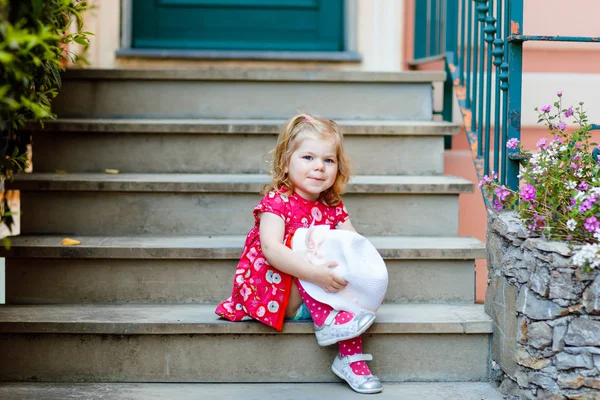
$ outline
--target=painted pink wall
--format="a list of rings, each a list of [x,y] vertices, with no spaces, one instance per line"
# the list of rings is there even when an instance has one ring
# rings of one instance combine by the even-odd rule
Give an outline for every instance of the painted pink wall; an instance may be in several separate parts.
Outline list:
[[[596,0],[524,0],[524,23],[523,28],[525,34],[538,35],[557,35],[580,36],[589,36],[596,37],[600,36],[600,25],[598,22],[598,13],[600,10],[600,1]]]

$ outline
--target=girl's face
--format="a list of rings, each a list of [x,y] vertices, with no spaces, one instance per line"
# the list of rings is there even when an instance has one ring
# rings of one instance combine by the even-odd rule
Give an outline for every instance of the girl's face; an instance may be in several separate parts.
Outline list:
[[[337,176],[338,168],[338,161],[336,155],[336,149],[335,142],[330,139],[309,138],[303,140],[299,147],[292,153],[289,163],[284,172],[288,174],[290,180],[294,187],[294,191],[303,198],[314,201],[317,200],[320,194],[330,188],[334,183]]]

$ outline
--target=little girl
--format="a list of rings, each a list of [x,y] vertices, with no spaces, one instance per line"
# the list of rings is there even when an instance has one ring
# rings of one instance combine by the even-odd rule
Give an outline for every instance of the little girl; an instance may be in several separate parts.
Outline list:
[[[350,176],[349,160],[343,148],[341,130],[335,122],[325,118],[314,118],[304,113],[292,118],[284,125],[275,148],[271,184],[267,186],[267,194],[254,209],[255,225],[248,233],[242,255],[235,274],[232,295],[217,307],[216,314],[232,321],[255,319],[280,331],[285,318],[306,319],[306,309],[313,320],[318,343],[323,346],[338,343],[340,350],[332,365],[333,372],[348,383],[358,393],[377,393],[383,389],[379,379],[372,375],[365,361],[373,359],[371,355],[362,354],[362,334],[374,323],[375,315],[367,312],[354,314],[348,311],[336,310],[311,298],[298,280],[311,282],[330,293],[338,292],[346,286],[346,281],[335,274],[336,262],[328,262],[318,265],[310,264],[306,258],[290,249],[291,238],[296,230],[314,225],[329,225],[333,228],[355,231],[340,196]]]

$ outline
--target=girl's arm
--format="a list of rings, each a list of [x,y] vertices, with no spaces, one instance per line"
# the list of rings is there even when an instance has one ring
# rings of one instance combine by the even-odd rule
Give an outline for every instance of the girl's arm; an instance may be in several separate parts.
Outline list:
[[[358,233],[351,223],[350,219],[347,219],[347,220],[338,226],[340,227],[336,229],[340,229],[352,231]]]
[[[319,265],[312,265],[299,254],[294,252],[283,244],[285,229],[285,222],[278,216],[268,212],[264,212],[260,214],[260,240],[263,253],[270,264],[283,272],[303,280],[311,282],[321,287],[327,292],[335,293],[346,286],[346,281],[335,274],[332,268],[338,265],[335,261]]]

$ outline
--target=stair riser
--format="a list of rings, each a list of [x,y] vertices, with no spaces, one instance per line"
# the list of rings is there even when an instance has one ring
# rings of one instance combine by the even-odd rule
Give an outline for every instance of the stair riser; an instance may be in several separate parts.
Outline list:
[[[0,381],[106,382],[335,382],[340,380],[330,372],[330,367],[338,346],[318,347],[314,335],[289,334],[277,335],[123,335],[72,334],[0,334],[0,352],[9,362],[0,363]],[[488,334],[446,334],[442,335],[390,334],[366,334],[364,351],[375,355],[370,367],[384,381],[481,381],[487,379],[488,352]]]
[[[233,276],[237,260],[140,260],[26,259],[14,258],[7,260],[6,277],[6,302],[10,304],[135,303],[217,303],[230,296]],[[389,284],[385,303],[472,303],[474,299],[474,261],[458,261],[436,260],[431,261],[409,260],[386,260],[389,274]]]
[[[228,235],[246,234],[253,224],[252,210],[260,200],[259,195],[248,193],[204,193],[58,192],[21,192],[21,209],[26,210],[21,217],[21,234],[47,234],[51,233],[89,235],[166,234]],[[354,227],[363,235],[390,235],[457,236],[458,218],[458,195],[388,194],[351,193],[344,196],[344,201],[351,215]]]
[[[52,109],[59,117],[122,118],[245,118],[286,119],[302,111],[337,119],[387,119],[425,121],[432,120],[432,83],[400,83],[388,82],[376,83],[354,82],[272,82],[177,80],[151,80],[69,79],[64,81],[59,95],[52,104]]]
[[[267,173],[269,164],[262,158],[276,145],[276,135],[209,134],[195,135],[165,134],[97,133],[43,132],[33,134],[34,158],[33,163],[35,172],[53,172],[60,170],[71,172],[104,172],[106,168],[117,169],[122,172],[161,173],[179,172],[186,173]],[[346,135],[345,147],[351,157],[353,174],[372,175],[438,175],[443,173],[443,136],[368,136]]]

